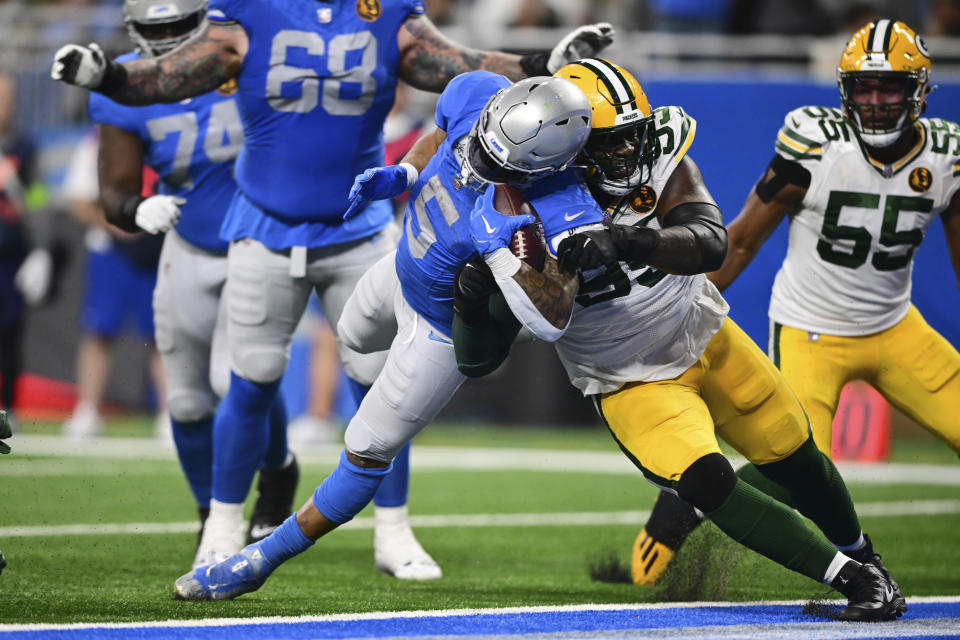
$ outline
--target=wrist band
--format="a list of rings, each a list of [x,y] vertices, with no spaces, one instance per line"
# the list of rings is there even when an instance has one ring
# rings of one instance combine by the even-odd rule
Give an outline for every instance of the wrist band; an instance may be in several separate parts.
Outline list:
[[[521,264],[520,259],[513,254],[506,247],[502,247],[485,256],[484,259],[495,279],[499,281],[510,278],[520,270]]]
[[[412,189],[419,177],[419,171],[412,164],[404,162],[399,165],[400,167],[404,169],[407,175],[407,181],[406,190]]]

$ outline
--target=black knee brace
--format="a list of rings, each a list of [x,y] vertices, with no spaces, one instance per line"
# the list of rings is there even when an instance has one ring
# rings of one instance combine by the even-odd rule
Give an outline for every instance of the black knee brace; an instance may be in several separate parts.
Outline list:
[[[706,514],[708,514],[721,506],[734,489],[737,481],[736,475],[729,461],[722,455],[718,453],[711,453],[697,460],[682,474],[677,486],[678,495],[684,500]]]

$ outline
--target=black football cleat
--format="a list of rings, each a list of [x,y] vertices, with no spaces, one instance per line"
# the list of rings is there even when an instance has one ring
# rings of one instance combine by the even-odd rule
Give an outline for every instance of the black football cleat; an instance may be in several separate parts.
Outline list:
[[[873,548],[872,542],[867,534],[863,534],[866,542],[865,546],[856,551],[849,551],[845,552],[846,555],[863,564],[870,564],[877,568],[894,589],[896,603],[898,607],[902,607],[902,611],[906,611],[907,607],[905,598],[902,593],[898,584],[892,577],[882,562],[880,554],[876,553]]]
[[[855,561],[848,561],[840,570],[830,585],[848,598],[848,603],[838,616],[839,620],[869,622],[890,621],[900,617],[906,608],[905,603],[899,603],[896,593],[892,585],[873,564],[861,564]]]
[[[258,493],[253,512],[250,519],[247,537],[247,544],[255,543],[267,537],[289,517],[293,511],[293,501],[299,478],[299,468],[295,457],[291,456],[290,463],[276,469],[260,469],[257,487]]]

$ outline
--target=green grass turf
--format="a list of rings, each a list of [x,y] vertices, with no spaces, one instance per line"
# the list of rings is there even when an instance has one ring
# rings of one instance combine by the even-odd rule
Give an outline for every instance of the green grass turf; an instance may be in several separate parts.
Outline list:
[[[171,599],[172,582],[189,567],[195,543],[194,534],[5,537],[0,544],[10,564],[0,576],[0,623],[157,620],[239,616],[298,615],[371,611],[698,599],[752,600],[817,598],[829,590],[735,545],[709,524],[699,529],[681,552],[671,578],[654,590],[590,581],[587,564],[612,555],[625,561],[638,527],[630,525],[584,526],[419,528],[418,537],[445,570],[443,580],[423,583],[403,582],[379,575],[373,567],[372,530],[335,530],[310,551],[282,566],[261,590],[232,602],[186,603]],[[190,521],[194,516],[192,502],[176,462],[15,456],[0,458],[0,526]],[[411,509],[414,515],[645,510],[651,506],[655,491],[638,475],[552,472],[413,470]],[[960,548],[955,544],[960,514],[953,515],[864,518],[863,523],[908,596],[960,594]],[[585,432],[478,427],[439,434],[429,444],[604,449],[611,448],[603,431]],[[957,487],[851,485],[856,501],[956,499]],[[303,502],[329,470],[329,465],[306,465],[296,501]],[[936,442],[912,446],[911,457],[940,460]],[[133,423],[123,435],[146,435],[150,428]]]

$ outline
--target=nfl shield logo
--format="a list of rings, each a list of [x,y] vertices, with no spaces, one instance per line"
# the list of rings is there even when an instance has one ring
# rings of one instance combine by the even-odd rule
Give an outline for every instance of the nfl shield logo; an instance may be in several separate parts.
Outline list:
[[[329,23],[332,19],[332,9],[328,7],[317,9],[317,15],[319,22],[324,24]]]

